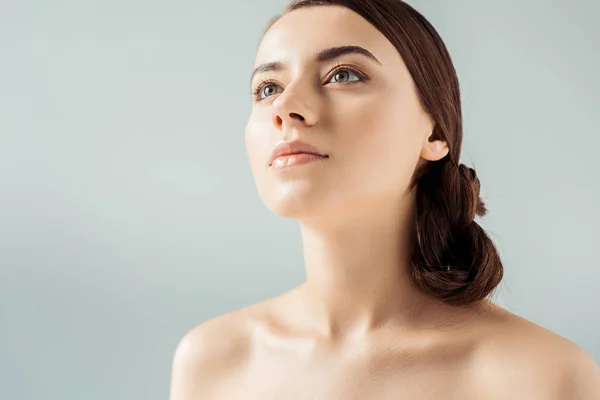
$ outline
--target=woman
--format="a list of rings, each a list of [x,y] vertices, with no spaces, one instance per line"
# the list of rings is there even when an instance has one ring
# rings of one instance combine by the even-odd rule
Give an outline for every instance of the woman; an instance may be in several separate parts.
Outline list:
[[[487,211],[479,197],[479,181],[473,169],[459,163],[462,138],[461,104],[457,75],[442,40],[424,17],[400,0],[311,0],[294,2],[268,28],[259,47],[252,78],[253,108],[246,130],[246,147],[260,197],[273,213],[300,221],[307,279],[304,284],[277,297],[203,323],[189,332],[180,342],[173,361],[171,400],[219,399],[600,399],[600,373],[594,360],[576,345],[491,303],[487,298],[502,280],[502,264],[494,244],[474,219]]]

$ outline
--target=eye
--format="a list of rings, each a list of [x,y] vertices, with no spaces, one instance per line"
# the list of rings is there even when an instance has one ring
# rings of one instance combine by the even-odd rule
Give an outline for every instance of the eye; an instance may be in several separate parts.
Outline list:
[[[336,80],[332,83],[352,82],[361,81],[362,79],[358,74],[347,68],[341,68],[337,70],[332,78],[333,79],[328,82],[332,82],[332,80]],[[351,79],[352,75],[353,76],[357,79]]]
[[[258,86],[253,92],[253,96],[255,100],[259,101],[264,99],[277,93],[277,88],[281,88],[279,85],[272,81],[268,80]]]

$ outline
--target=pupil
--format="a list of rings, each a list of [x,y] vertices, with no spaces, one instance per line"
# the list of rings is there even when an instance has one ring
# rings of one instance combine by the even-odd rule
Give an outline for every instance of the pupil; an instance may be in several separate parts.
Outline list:
[[[345,71],[341,71],[337,73],[336,79],[337,81],[344,80],[344,77]]]

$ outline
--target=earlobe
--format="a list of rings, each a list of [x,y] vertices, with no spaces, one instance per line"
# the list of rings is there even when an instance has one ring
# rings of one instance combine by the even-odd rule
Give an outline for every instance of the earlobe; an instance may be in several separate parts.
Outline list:
[[[437,161],[445,157],[449,152],[448,145],[446,141],[437,139],[433,140],[435,138],[440,136],[435,133],[436,122],[429,114],[425,114],[427,118],[427,133],[424,138],[423,147],[422,146],[420,157],[428,161]]]
[[[448,146],[446,141],[439,140],[429,141],[429,138],[427,138],[422,149],[421,154],[421,158],[425,159],[429,161],[437,161],[443,158],[448,154],[449,150]]]

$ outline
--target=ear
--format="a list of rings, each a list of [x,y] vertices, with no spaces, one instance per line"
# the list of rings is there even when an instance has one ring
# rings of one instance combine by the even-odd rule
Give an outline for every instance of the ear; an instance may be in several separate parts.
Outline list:
[[[424,159],[430,161],[437,161],[445,157],[449,152],[449,150],[447,142],[442,140],[435,140],[431,141],[434,132],[425,138],[421,152],[420,156]]]

